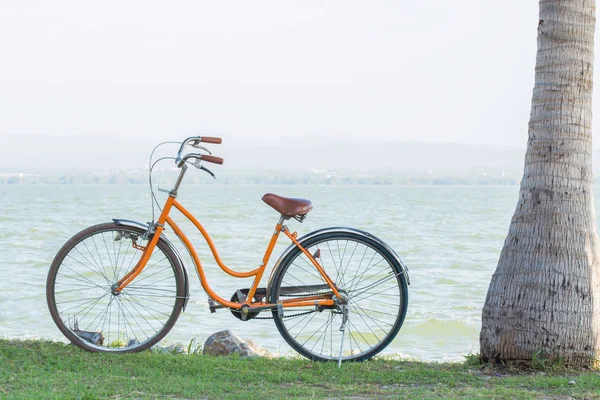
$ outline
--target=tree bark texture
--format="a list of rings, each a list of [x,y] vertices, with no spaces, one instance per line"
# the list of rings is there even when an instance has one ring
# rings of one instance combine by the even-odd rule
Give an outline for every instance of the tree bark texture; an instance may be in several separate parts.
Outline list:
[[[540,0],[535,78],[529,126],[529,137],[518,202],[496,270],[492,278],[483,310],[480,342],[482,359],[493,362],[528,363],[537,358],[551,359],[571,366],[590,367],[598,363],[600,344],[600,251],[593,197],[592,158],[592,107],[595,0]]]

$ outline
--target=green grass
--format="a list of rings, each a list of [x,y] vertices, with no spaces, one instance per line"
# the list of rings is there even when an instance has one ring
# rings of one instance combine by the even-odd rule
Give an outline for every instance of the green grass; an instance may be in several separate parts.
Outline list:
[[[600,399],[600,374],[596,372],[558,371],[519,373],[492,369],[478,363],[476,356],[472,356],[464,363],[430,363],[409,361],[377,360],[360,363],[343,364],[340,370],[335,363],[315,363],[302,359],[243,359],[236,357],[221,358],[198,355],[181,355],[144,353],[123,355],[91,354],[72,346],[53,342],[0,340],[0,398],[15,399],[41,399],[45,398],[68,399],[225,399],[356,398],[401,398],[416,399],[439,398],[499,399],[512,398],[535,398],[556,399],[577,398]]]

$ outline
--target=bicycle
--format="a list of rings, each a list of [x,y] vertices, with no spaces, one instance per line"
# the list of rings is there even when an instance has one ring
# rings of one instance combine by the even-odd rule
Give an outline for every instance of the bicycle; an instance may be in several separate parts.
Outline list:
[[[268,192],[261,199],[280,214],[259,268],[246,272],[233,271],[222,262],[209,234],[195,217],[177,201],[177,193],[190,164],[214,176],[203,162],[222,164],[224,159],[212,155],[201,143],[220,144],[221,138],[193,136],[179,142],[164,142],[155,147],[150,157],[149,175],[153,205],[158,204],[152,186],[152,169],[162,158],[152,163],[154,151],[165,143],[181,144],[175,160],[179,173],[172,190],[158,189],[169,194],[157,220],[146,224],[122,219],[89,227],[76,234],[62,246],[52,262],[47,279],[46,295],[51,316],[61,332],[75,345],[87,351],[123,353],[143,351],[158,343],[174,325],[189,300],[189,278],[183,257],[163,233],[168,226],[180,240],[191,258],[202,286],[207,294],[211,313],[227,308],[240,320],[266,319],[260,313],[269,312],[278,330],[288,344],[300,354],[312,360],[360,361],[369,359],[384,349],[397,336],[407,312],[409,276],[407,268],[393,250],[382,241],[369,233],[354,229],[337,227],[318,230],[299,238],[285,224],[290,218],[302,222],[313,207],[309,200],[284,198]],[[199,230],[209,247],[216,262],[225,273],[238,278],[255,277],[251,287],[237,290],[229,299],[219,296],[210,286],[195,248],[169,214],[176,209]],[[273,267],[266,287],[258,287],[281,232],[292,242]],[[202,151],[183,154],[188,145]]]

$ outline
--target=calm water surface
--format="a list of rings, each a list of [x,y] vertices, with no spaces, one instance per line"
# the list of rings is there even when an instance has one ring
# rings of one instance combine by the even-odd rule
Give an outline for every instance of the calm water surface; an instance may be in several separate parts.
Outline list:
[[[477,352],[481,310],[489,282],[496,265],[517,199],[518,187],[326,186],[183,186],[178,199],[200,220],[210,233],[224,262],[233,269],[247,271],[258,266],[278,217],[277,213],[260,200],[265,192],[310,199],[315,206],[304,223],[289,222],[288,226],[302,235],[316,229],[329,226],[348,226],[369,231],[392,246],[410,269],[409,305],[407,317],[400,333],[384,353],[433,360],[455,360],[471,352]],[[36,337],[64,340],[50,317],[45,300],[45,279],[52,259],[64,242],[84,227],[116,218],[125,218],[145,222],[151,219],[149,190],[146,185],[100,186],[51,185],[11,186],[0,186],[0,221],[2,228],[0,234],[0,337]],[[280,337],[272,321],[238,321],[226,309],[210,315],[207,298],[188,261],[191,281],[191,300],[167,340],[188,342],[194,338],[201,341],[218,330],[231,329],[241,337],[254,340],[261,346],[282,355],[292,352]],[[199,234],[189,235],[197,248],[212,287],[223,297],[230,297],[236,289],[249,287],[252,280],[231,278],[219,269]],[[282,237],[269,265],[273,264],[287,245],[287,238]],[[182,223],[189,233],[193,232],[191,224]]]

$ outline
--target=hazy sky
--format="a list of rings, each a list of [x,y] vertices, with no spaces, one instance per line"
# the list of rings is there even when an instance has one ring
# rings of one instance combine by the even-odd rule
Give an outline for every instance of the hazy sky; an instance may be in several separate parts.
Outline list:
[[[525,147],[535,61],[538,2],[533,0],[505,0],[281,1],[111,1],[93,2],[71,1],[4,1],[0,3],[0,135],[29,133],[57,135],[106,134],[145,137],[155,140],[180,138],[189,134],[212,134],[237,139],[331,135],[436,142],[503,144]],[[596,95],[596,116],[600,106]]]

